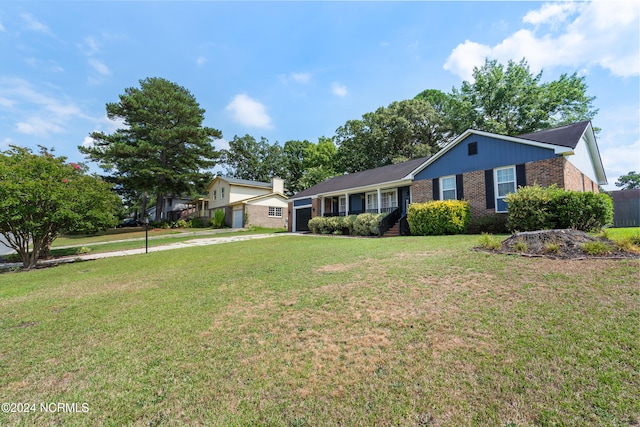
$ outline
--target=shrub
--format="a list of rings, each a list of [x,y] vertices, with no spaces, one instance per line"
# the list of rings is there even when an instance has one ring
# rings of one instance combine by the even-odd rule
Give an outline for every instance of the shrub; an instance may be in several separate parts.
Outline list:
[[[196,217],[196,218],[191,219],[191,227],[194,228],[204,228],[206,227],[206,223],[200,218]]]
[[[563,190],[554,185],[546,188],[536,185],[525,187],[520,187],[516,193],[509,194],[505,200],[508,204],[508,215],[507,226],[510,231],[528,231],[559,228],[571,228],[583,231],[591,231],[599,229],[612,222],[613,216],[613,204],[611,198],[603,193],[594,193]]]
[[[222,209],[216,209],[213,216],[209,221],[209,225],[217,229],[222,228],[224,227],[225,217],[225,211]]]
[[[375,236],[379,235],[379,224],[381,220],[386,214],[383,213],[379,214],[364,213],[356,216],[353,226],[353,235],[362,236]]]
[[[83,246],[76,251],[76,255],[88,254],[93,250],[89,247]]]
[[[553,207],[555,194],[561,190],[555,185],[545,188],[538,185],[520,187],[517,192],[509,194],[505,199],[508,204],[508,211],[507,228],[511,231],[530,231],[556,228],[554,211]]]
[[[191,224],[184,219],[180,218],[175,223],[175,227],[178,228],[188,228],[190,225]]]
[[[463,201],[446,200],[448,201],[434,201],[423,203],[415,203],[410,205],[408,210],[407,217],[410,229],[412,235],[432,235],[455,234],[464,233],[469,225],[471,216],[469,202]]]
[[[353,235],[354,233],[354,225],[357,218],[357,215],[350,215],[344,217],[342,223],[343,230],[343,234],[344,234]]]
[[[319,234],[321,233],[324,226],[324,218],[320,217],[315,217],[311,219],[310,219],[308,223],[308,227],[310,232],[314,234]]]

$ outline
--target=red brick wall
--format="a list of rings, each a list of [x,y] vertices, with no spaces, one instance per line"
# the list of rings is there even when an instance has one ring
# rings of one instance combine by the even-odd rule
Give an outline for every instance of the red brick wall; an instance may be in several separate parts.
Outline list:
[[[527,185],[532,185],[537,184],[543,187],[549,186],[555,183],[560,187],[564,187],[564,163],[567,161],[562,157],[557,157],[540,161],[525,163]]]

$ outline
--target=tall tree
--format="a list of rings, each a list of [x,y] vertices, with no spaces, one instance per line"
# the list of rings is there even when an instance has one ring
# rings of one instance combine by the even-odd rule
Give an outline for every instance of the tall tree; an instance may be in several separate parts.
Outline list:
[[[278,144],[270,144],[268,140],[263,137],[258,143],[254,137],[247,134],[242,137],[235,136],[229,143],[229,150],[221,150],[221,161],[226,167],[229,176],[241,179],[252,180],[262,182],[268,182],[275,176],[281,177],[285,176],[285,158],[282,147]]]
[[[586,96],[587,86],[583,77],[578,77],[576,73],[570,75],[562,74],[558,80],[542,83],[542,71],[535,76],[531,72],[525,58],[519,62],[509,61],[506,67],[495,60],[487,59],[482,67],[475,67],[473,73],[473,82],[465,81],[459,90],[453,89],[452,94],[453,101],[449,109],[454,130],[458,135],[469,128],[513,136],[593,118],[597,112],[591,104],[595,98]]]
[[[285,179],[286,187],[290,195],[294,194],[303,189],[300,183],[301,180],[305,171],[305,160],[308,148],[312,143],[306,140],[302,141],[296,140],[291,140],[284,143],[283,152],[285,164],[285,175],[282,177]]]
[[[123,119],[125,127],[110,134],[99,132],[90,133],[95,143],[89,147],[78,147],[90,160],[98,162],[101,168],[111,173],[117,183],[140,194],[148,192],[156,196],[156,221],[160,220],[165,195],[191,193],[198,184],[202,171],[215,166],[218,154],[212,144],[214,140],[222,136],[220,131],[203,125],[205,110],[200,107],[195,98],[188,90],[163,78],[148,78],[140,81],[140,88],[126,88],[125,93],[119,96],[119,102],[106,104],[107,116],[111,119]]]
[[[337,159],[337,169],[342,172],[356,172],[411,159],[430,155],[449,139],[449,132],[441,116],[428,101],[420,99],[412,99],[392,103],[387,107],[380,107],[375,112],[363,114],[362,120],[351,120],[336,130],[335,141],[338,146]]]
[[[67,163],[65,157],[56,157],[44,148],[36,155],[26,148],[12,146],[10,150],[0,152],[0,232],[8,242],[8,246],[15,250],[21,258],[24,268],[35,267],[40,256],[47,252],[55,238],[62,232],[93,232],[113,226],[117,223],[117,215],[122,207],[121,199],[111,190],[111,186],[96,176],[87,174],[87,168],[80,164]]]

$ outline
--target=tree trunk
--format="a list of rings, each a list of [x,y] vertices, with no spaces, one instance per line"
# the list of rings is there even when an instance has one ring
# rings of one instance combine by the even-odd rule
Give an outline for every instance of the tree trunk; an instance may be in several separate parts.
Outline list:
[[[158,193],[157,196],[156,205],[155,222],[160,222],[162,218],[162,212],[164,204],[164,200],[165,196],[164,194]]]

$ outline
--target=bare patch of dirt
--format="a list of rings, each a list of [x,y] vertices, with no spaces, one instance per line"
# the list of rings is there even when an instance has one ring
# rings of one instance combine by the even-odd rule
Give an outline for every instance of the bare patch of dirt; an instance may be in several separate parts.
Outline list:
[[[585,232],[572,229],[560,229],[556,230],[542,230],[516,233],[502,241],[500,249],[488,251],[506,254],[515,254],[536,257],[545,257],[555,259],[640,259],[640,254],[623,250],[617,246],[615,242],[602,237],[595,237]],[[589,253],[585,245],[595,245],[602,250]],[[483,251],[488,249],[476,248]]]

